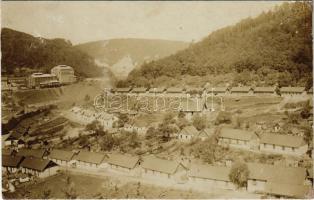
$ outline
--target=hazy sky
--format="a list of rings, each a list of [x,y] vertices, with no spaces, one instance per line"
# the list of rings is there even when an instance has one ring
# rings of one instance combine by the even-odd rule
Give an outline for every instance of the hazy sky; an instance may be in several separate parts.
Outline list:
[[[115,2],[111,1],[101,2],[61,2],[57,2],[1,2],[2,12],[2,27],[7,27],[34,35],[49,38],[63,38],[71,40],[75,44],[91,41],[115,38],[145,38],[190,41],[194,40],[197,41],[206,36],[211,32],[219,28],[236,23],[242,19],[251,16],[253,17],[281,3],[265,1],[261,2],[255,1],[250,2],[246,1],[236,2],[207,2],[203,1],[193,2],[180,2],[176,1],[168,2]]]

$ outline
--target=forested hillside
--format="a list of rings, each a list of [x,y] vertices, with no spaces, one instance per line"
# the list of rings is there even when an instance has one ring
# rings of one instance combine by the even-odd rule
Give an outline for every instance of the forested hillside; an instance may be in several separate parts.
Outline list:
[[[103,65],[109,67],[112,72],[118,77],[126,78],[130,71],[144,63],[150,61],[160,59],[175,53],[178,51],[188,47],[188,43],[177,41],[160,40],[146,39],[135,39],[130,38],[126,39],[113,39],[100,41],[90,42],[74,46],[78,49],[86,53],[95,59],[98,63]]]
[[[139,70],[133,70],[126,81],[119,82],[119,85],[141,85],[146,86],[190,84],[203,84],[207,82],[214,84],[228,84],[235,85],[242,84],[271,85],[278,84],[282,86],[295,85],[306,85],[306,83],[311,83],[312,73],[312,9],[310,3],[305,3],[297,2],[295,3],[285,3],[269,12],[263,13],[254,19],[248,18],[241,21],[233,26],[229,26],[211,33],[208,37],[184,50],[160,60],[143,64]]]
[[[103,70],[94,63],[94,59],[85,53],[80,51],[72,46],[71,42],[63,39],[48,39],[33,37],[32,35],[6,28],[2,28],[1,35],[1,46],[2,58],[1,62],[2,68],[2,73],[6,72],[9,74],[14,74],[18,73],[22,75],[29,71],[36,70],[45,72],[49,72],[52,67],[61,64],[69,65],[73,67],[79,75],[88,76],[100,76]]]

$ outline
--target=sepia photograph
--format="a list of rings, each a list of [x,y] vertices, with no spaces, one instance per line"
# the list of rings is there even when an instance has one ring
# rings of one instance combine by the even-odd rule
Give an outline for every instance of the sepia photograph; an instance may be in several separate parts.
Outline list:
[[[1,127],[2,199],[313,199],[313,70],[312,1],[1,1]]]

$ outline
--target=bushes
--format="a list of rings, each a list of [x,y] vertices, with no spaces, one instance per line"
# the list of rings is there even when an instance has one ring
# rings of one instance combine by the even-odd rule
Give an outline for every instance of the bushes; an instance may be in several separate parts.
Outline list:
[[[225,123],[226,124],[230,124],[231,122],[231,113],[227,112],[220,112],[217,117],[215,123],[217,125]]]
[[[232,167],[229,176],[230,180],[239,187],[245,187],[247,183],[247,181],[249,174],[249,170],[247,164],[240,162],[235,162]]]

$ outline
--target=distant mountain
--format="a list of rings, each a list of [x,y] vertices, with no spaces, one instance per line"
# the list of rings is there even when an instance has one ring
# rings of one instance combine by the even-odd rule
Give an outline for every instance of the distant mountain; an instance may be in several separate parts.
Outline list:
[[[71,42],[63,39],[47,39],[39,37],[35,37],[29,34],[17,31],[7,28],[2,28],[1,33],[1,47],[2,57],[1,61],[2,69],[2,73],[15,74],[24,75],[32,71],[38,71],[49,72],[52,67],[61,64],[69,65],[73,67],[77,74],[89,77],[100,76],[102,73],[102,69],[95,64],[94,59],[85,53],[80,51],[72,46]]]
[[[277,7],[270,11],[263,13],[254,19],[248,18],[241,21],[235,25],[226,27],[213,32],[207,37],[201,41],[193,44],[188,48],[175,54],[162,59],[144,64],[138,69],[133,70],[126,81],[120,81],[119,86],[128,85],[151,86],[170,85],[195,84],[203,85],[207,82],[215,85],[219,84],[224,85],[229,84],[236,85],[240,84],[261,85],[273,85],[277,83],[282,86],[311,84],[312,76],[312,8],[310,2],[295,2],[293,3],[285,3]]]
[[[75,47],[93,57],[97,63],[110,68],[117,78],[124,78],[128,75],[130,71],[144,63],[149,61],[156,60],[168,56],[188,47],[188,43],[176,41],[159,40],[145,39],[112,39],[110,40],[98,41],[80,44]]]

